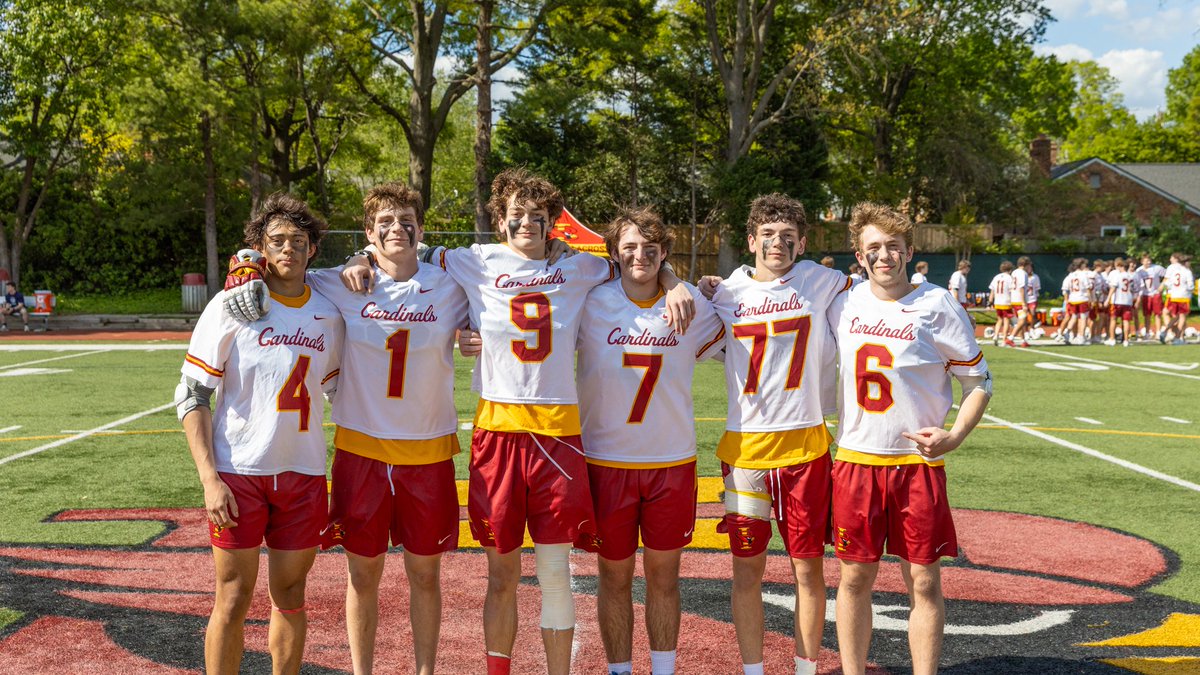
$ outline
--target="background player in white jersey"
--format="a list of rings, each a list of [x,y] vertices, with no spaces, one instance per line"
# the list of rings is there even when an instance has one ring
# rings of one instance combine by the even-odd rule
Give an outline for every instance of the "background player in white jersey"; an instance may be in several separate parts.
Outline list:
[[[970,298],[968,290],[968,278],[971,268],[971,264],[969,260],[958,260],[955,271],[950,277],[948,284],[948,289],[957,302],[959,302],[964,309],[968,308],[970,304]],[[974,327],[975,321],[974,316],[969,313],[968,314]]]
[[[1190,266],[1190,257],[1183,253],[1177,252],[1171,255],[1170,264],[1166,270],[1164,281],[1167,292],[1167,300],[1164,312],[1164,322],[1169,332],[1173,334],[1173,344],[1183,344],[1184,332],[1186,328],[1195,282]],[[1168,336],[1164,335],[1162,339],[1166,340]]]
[[[940,556],[957,556],[956,536],[947,499],[943,456],[958,447],[982,417],[991,393],[990,375],[965,312],[946,291],[927,283],[914,288],[908,282],[905,265],[912,257],[912,223],[899,212],[880,205],[860,204],[851,212],[850,231],[858,259],[863,262],[871,280],[839,298],[834,307],[840,359],[841,400],[837,461],[834,466],[833,538],[842,573],[837,596],[837,634],[843,669],[848,675],[864,674],[872,628],[871,594],[883,550],[901,557],[901,570],[910,596],[909,635],[913,674],[926,675],[937,672],[945,615],[940,575]],[[952,403],[951,374],[961,382],[964,395],[952,429],[942,427]]]
[[[1033,310],[1029,308],[1026,300],[1031,282],[1030,270],[1032,266],[1031,259],[1027,256],[1021,256],[1011,274],[1013,284],[1010,293],[1011,310],[1017,315],[1017,322],[1011,333],[1005,341],[1006,346],[1015,347],[1014,338],[1021,339],[1020,346],[1026,348],[1030,346],[1025,337],[1026,332],[1032,327],[1034,318]],[[1036,296],[1035,294],[1034,308],[1036,308]]]
[[[727,427],[716,451],[724,472],[726,513],[720,529],[729,533],[733,564],[732,612],[745,673],[762,673],[763,650],[763,604],[761,588],[773,513],[791,560],[796,578],[795,653],[796,673],[814,673],[824,627],[825,597],[822,563],[828,523],[831,437],[824,424],[821,395],[824,380],[835,376],[825,367],[834,346],[825,312],[836,296],[850,286],[849,278],[809,261],[795,262],[806,246],[807,222],[801,202],[774,193],[752,201],[747,224],[747,245],[755,257],[755,267],[741,267],[716,286],[712,301],[726,328]],[[702,289],[711,287],[712,278],[705,278]]]
[[[580,542],[580,547],[599,553],[598,619],[611,675],[632,673],[632,588],[639,531],[644,545],[646,623],[653,675],[674,673],[680,620],[679,571],[681,548],[691,541],[695,523],[697,481],[692,381],[696,361],[715,354],[723,347],[724,326],[708,302],[692,287],[697,315],[684,336],[673,330],[665,321],[665,297],[657,276],[674,239],[659,217],[647,208],[620,212],[604,235],[610,257],[618,261],[621,277],[592,289],[585,302],[578,340],[578,373],[583,441],[588,453],[588,470],[597,521],[597,534]]]
[[[1165,323],[1163,319],[1164,305],[1162,297],[1161,288],[1165,274],[1165,268],[1153,262],[1152,257],[1147,253],[1143,253],[1141,257],[1141,266],[1137,269],[1143,282],[1142,312],[1145,324],[1144,328],[1150,336],[1157,336],[1160,340],[1164,339],[1165,331]]]
[[[915,271],[912,276],[910,282],[915,285],[926,282],[929,267],[928,262],[920,261],[915,264]]]
[[[1107,281],[1107,275],[1111,262],[1099,259],[1093,261],[1092,272],[1094,300],[1089,317],[1089,330],[1086,336],[1090,341],[1097,342],[1101,341],[1102,337],[1108,338],[1109,317],[1108,308],[1106,303],[1109,293],[1109,287]]]
[[[1011,346],[1012,320],[1015,314],[1011,299],[1012,295],[1013,280],[1012,275],[1013,265],[1011,261],[1004,260],[1000,265],[999,272],[993,278],[989,284],[989,302],[995,310],[997,319],[992,343],[999,345]]]
[[[1114,261],[1114,269],[1108,277],[1109,292],[1104,303],[1108,306],[1110,316],[1109,337],[1105,344],[1112,346],[1116,344],[1115,338],[1117,321],[1121,321],[1123,346],[1129,347],[1132,338],[1131,323],[1135,310],[1134,306],[1137,292],[1137,281],[1135,275],[1127,269],[1127,263],[1124,259],[1118,258]]]
[[[1062,334],[1065,344],[1073,344],[1077,339],[1082,345],[1089,318],[1090,308],[1094,301],[1093,279],[1088,267],[1088,261],[1083,258],[1077,258],[1070,264],[1074,269],[1066,276],[1064,283],[1066,320],[1062,330]]]
[[[213,298],[198,321],[186,356],[176,402],[203,488],[214,559],[216,583],[215,601],[205,638],[205,660],[208,673],[237,673],[242,659],[244,621],[252,599],[259,566],[259,549],[265,538],[268,549],[268,581],[272,606],[268,640],[275,673],[298,673],[308,624],[304,604],[306,576],[314,560],[326,516],[326,444],[322,426],[324,404],[320,393],[335,386],[344,325],[334,305],[304,284],[305,271],[326,227],[301,201],[283,193],[269,196],[245,228],[245,243],[254,248],[238,266],[264,278],[277,307],[269,316],[244,326],[223,313],[223,295]],[[209,401],[216,390],[220,391],[214,411]]]
[[[434,248],[429,253],[468,295],[471,325],[482,334],[482,351],[476,371],[481,392],[473,436],[468,505],[472,534],[488,552],[489,582],[483,612],[488,674],[508,673],[517,624],[516,592],[520,579],[520,550],[527,525],[535,546],[537,573],[542,594],[542,634],[550,675],[569,672],[575,618],[569,568],[569,547],[581,532],[594,532],[595,522],[582,441],[574,373],[575,347],[584,298],[594,286],[616,277],[616,268],[597,256],[580,254],[549,263],[546,259],[548,234],[563,208],[562,194],[551,183],[522,169],[508,169],[495,177],[489,208],[504,243],[453,249]],[[687,296],[669,313],[689,316],[695,308],[690,293],[673,274],[664,273],[675,296]],[[352,289],[371,288],[370,267],[347,265],[342,278]]]

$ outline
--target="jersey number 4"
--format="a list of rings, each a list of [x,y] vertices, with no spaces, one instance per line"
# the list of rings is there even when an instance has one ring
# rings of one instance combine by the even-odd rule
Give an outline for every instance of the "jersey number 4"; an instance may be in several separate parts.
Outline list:
[[[306,379],[310,365],[310,356],[301,355],[277,396],[277,410],[281,412],[288,411],[295,411],[299,413],[299,431],[306,433],[309,429],[309,422],[311,410],[311,398],[306,383]]]
[[[885,345],[865,344],[856,352],[855,365],[856,399],[861,408],[869,412],[880,413],[887,411],[893,404],[892,383],[883,372],[869,369],[870,361],[874,360],[879,369],[892,369],[895,358]]]
[[[796,333],[786,382],[785,390],[797,389],[802,381],[808,340],[811,328],[811,316],[803,316],[787,319],[783,319],[768,323],[737,324],[732,327],[734,337],[738,339],[752,339],[749,367],[743,394],[754,394],[758,392],[766,350],[769,324],[770,334],[776,336],[792,332]]]
[[[545,294],[534,292],[517,295],[510,301],[510,315],[512,323],[523,331],[536,333],[535,346],[531,346],[530,340],[511,340],[511,347],[514,354],[521,362],[541,363],[552,353],[552,313],[550,300]]]

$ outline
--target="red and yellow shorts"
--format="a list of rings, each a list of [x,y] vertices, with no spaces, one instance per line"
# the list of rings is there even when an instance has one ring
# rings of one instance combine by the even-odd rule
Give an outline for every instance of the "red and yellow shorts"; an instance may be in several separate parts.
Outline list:
[[[931,564],[943,557],[956,557],[958,552],[956,534],[947,498],[944,466],[931,466],[923,462],[891,466],[879,466],[839,461],[833,466],[833,542],[838,559],[867,563],[877,562],[884,552],[885,542],[887,552],[917,564]]]
[[[1011,306],[995,306],[994,308],[998,319],[1011,318],[1015,316],[1015,312]]]
[[[225,549],[259,548],[264,541],[269,548],[277,550],[301,550],[316,547],[320,542],[320,534],[327,518],[327,499],[326,480],[324,475],[315,476],[291,472],[262,476],[237,474],[221,472],[219,476],[232,492],[239,513],[232,518],[238,525],[224,528],[208,523],[211,542],[213,546]]]
[[[1111,313],[1114,318],[1125,321],[1132,321],[1134,317],[1134,309],[1132,305],[1119,305],[1115,304],[1111,306]]]
[[[1167,304],[1167,310],[1170,316],[1187,316],[1190,312],[1190,300],[1180,300],[1170,299]]]
[[[786,467],[759,470],[736,468],[722,462],[726,494],[726,514],[716,529],[729,535],[731,552],[737,557],[753,557],[765,552],[772,535],[770,517],[774,517],[788,553],[792,558],[814,558],[824,555],[824,545],[828,543],[831,490],[832,485],[830,476],[831,456],[827,452],[813,461]]]
[[[1079,303],[1074,303],[1068,302],[1065,306],[1065,312],[1066,316],[1087,315],[1090,311],[1090,303],[1085,302]]]
[[[597,535],[582,537],[577,546],[609,560],[622,560],[634,554],[638,546],[639,533],[645,548],[666,551],[682,548],[691,542],[695,524],[697,489],[696,464],[694,460],[683,464],[660,468],[637,468],[613,467],[589,463],[588,471],[597,522]]]

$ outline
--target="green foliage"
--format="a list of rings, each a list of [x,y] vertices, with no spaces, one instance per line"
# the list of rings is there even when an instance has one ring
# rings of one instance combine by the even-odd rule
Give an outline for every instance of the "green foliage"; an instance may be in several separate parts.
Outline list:
[[[1154,261],[1164,265],[1171,255],[1178,252],[1194,256],[1200,255],[1200,238],[1194,228],[1185,221],[1185,213],[1181,207],[1178,211],[1165,215],[1155,215],[1148,226],[1138,222],[1130,215],[1126,217],[1127,235],[1118,239],[1118,245],[1125,250],[1126,255],[1133,257],[1148,253]]]
[[[121,293],[73,294],[56,293],[56,312],[63,315],[74,314],[117,314],[140,315],[173,314],[182,312],[182,291],[177,283],[173,288],[163,288],[132,290]]]

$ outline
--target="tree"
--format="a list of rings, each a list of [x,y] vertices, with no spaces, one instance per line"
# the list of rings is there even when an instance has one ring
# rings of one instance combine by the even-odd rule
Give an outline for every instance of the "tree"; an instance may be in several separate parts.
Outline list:
[[[1200,133],[1200,44],[1185,55],[1182,64],[1168,72],[1168,84],[1166,90],[1167,112],[1172,121],[1196,133]]]
[[[6,205],[0,227],[0,268],[10,270],[15,281],[21,277],[21,253],[36,224],[40,210],[55,179],[66,167],[83,167],[103,156],[108,138],[105,122],[111,99],[125,67],[123,50],[126,28],[121,15],[102,3],[67,0],[8,0],[0,4],[0,63],[5,73],[6,90],[0,104],[0,149],[14,158],[8,166],[16,169],[20,176],[13,203]]]

